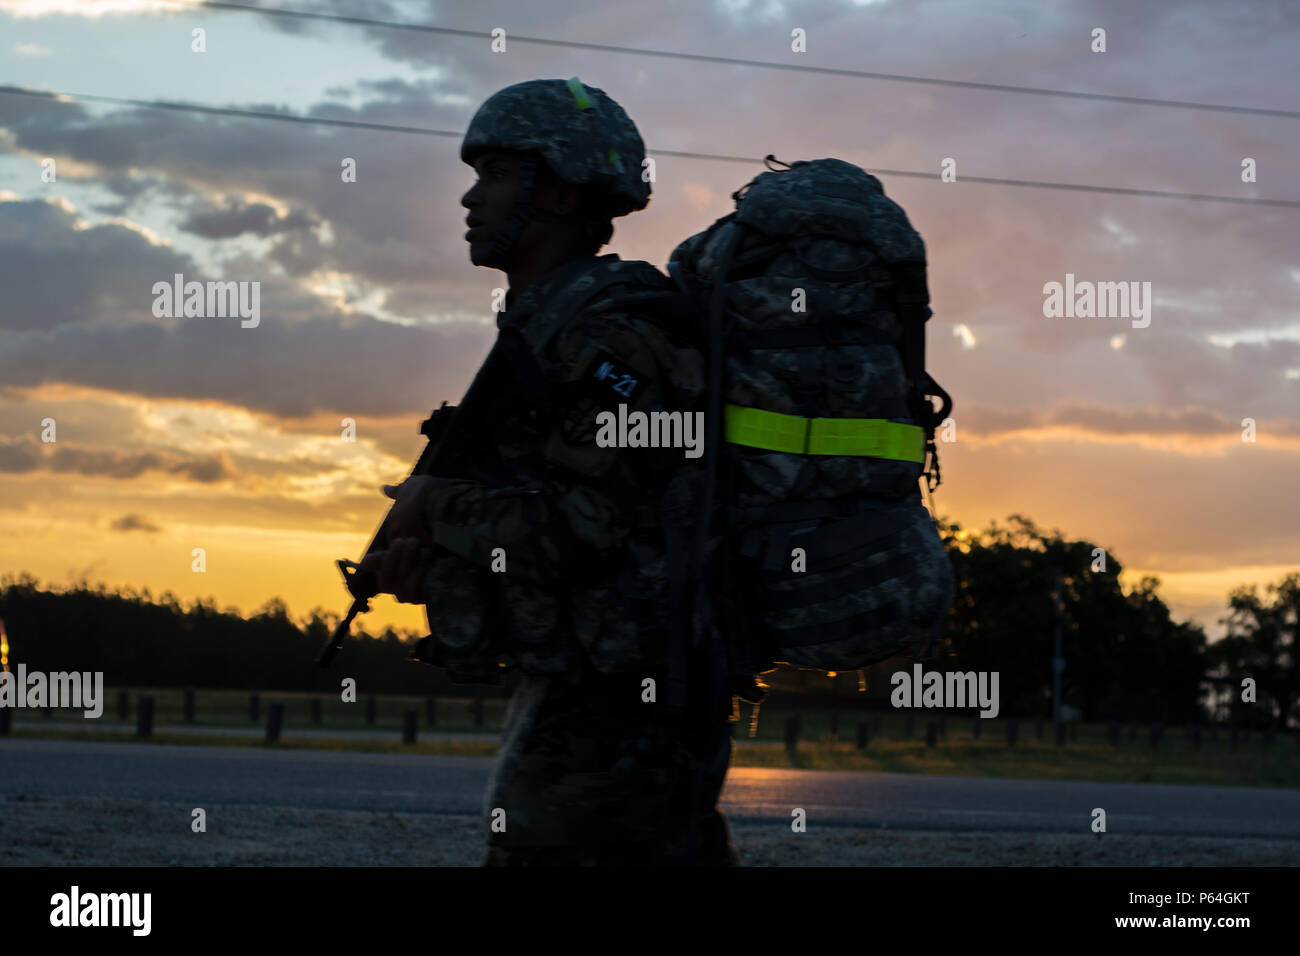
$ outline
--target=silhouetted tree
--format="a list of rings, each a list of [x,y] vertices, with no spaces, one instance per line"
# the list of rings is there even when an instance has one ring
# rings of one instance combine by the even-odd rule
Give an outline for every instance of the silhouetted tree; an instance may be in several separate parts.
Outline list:
[[[1283,730],[1300,703],[1300,644],[1297,633],[1300,616],[1300,573],[1290,573],[1278,583],[1266,586],[1270,600],[1261,600],[1254,585],[1238,587],[1229,594],[1229,616],[1220,621],[1228,626],[1228,635],[1210,648],[1210,663],[1229,691],[1228,706],[1233,719],[1247,725],[1262,726],[1272,725]],[[1242,701],[1241,680],[1248,676],[1256,681],[1257,698],[1255,704]]]
[[[1197,626],[1172,622],[1167,607],[1156,594],[1158,580],[1147,576],[1125,595],[1117,579],[1123,567],[1119,559],[1086,540],[1065,541],[1057,530],[1046,534],[1024,516],[1012,515],[1008,528],[993,522],[985,533],[963,531],[955,522],[940,527],[956,577],[955,603],[941,630],[947,652],[940,660],[947,669],[998,671],[1003,714],[1033,716],[1050,714],[1052,640],[1055,621],[1052,595],[1056,571],[1062,574],[1062,649],[1066,664],[1062,677],[1062,701],[1080,709],[1085,720],[1122,719],[1185,721],[1200,718],[1202,687],[1206,669],[1204,632]]]

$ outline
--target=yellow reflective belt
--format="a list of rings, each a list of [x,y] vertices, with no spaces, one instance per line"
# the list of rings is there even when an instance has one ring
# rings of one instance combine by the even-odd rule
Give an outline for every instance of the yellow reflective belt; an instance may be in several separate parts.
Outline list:
[[[920,463],[924,461],[924,432],[920,426],[877,419],[829,418],[807,418],[728,404],[725,408],[725,439],[731,443],[768,450],[800,454],[863,456]]]

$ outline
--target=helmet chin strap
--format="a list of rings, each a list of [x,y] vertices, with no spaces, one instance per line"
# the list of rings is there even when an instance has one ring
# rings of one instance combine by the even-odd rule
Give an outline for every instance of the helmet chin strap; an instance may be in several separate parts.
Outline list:
[[[537,169],[537,159],[531,153],[521,160],[519,168],[519,190],[510,215],[497,233],[489,250],[480,264],[487,267],[505,269],[509,262],[509,254],[529,221],[566,222],[573,218],[572,214],[564,215],[537,208],[534,204],[534,193]]]

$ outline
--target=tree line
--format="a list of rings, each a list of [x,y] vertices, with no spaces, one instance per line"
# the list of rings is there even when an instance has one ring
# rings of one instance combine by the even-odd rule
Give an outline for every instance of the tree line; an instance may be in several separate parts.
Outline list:
[[[940,628],[939,655],[925,661],[931,669],[999,671],[1002,716],[1035,717],[1050,714],[1052,638],[1059,614],[1063,658],[1062,699],[1089,721],[1112,720],[1177,723],[1219,719],[1251,726],[1284,726],[1300,709],[1300,657],[1297,653],[1297,621],[1300,616],[1300,572],[1292,572],[1260,595],[1254,586],[1235,588],[1228,597],[1227,636],[1211,644],[1198,624],[1174,621],[1158,592],[1159,580],[1148,575],[1125,591],[1119,583],[1122,562],[1093,543],[1042,531],[1026,518],[1013,514],[1008,525],[969,533],[954,522],[938,522],[955,574],[955,603]],[[339,617],[318,607],[296,622],[278,597],[247,618],[233,609],[219,610],[213,598],[197,599],[185,606],[169,591],[155,599],[149,591],[80,584],[63,590],[45,589],[29,574],[0,579],[0,614],[9,636],[11,665],[21,660],[31,670],[103,671],[109,686],[161,686],[335,692],[342,677],[352,677],[369,692],[417,694],[461,693],[441,669],[407,661],[414,636],[387,629],[372,635],[359,626],[335,665],[327,671],[312,664],[315,654]],[[1254,701],[1243,700],[1243,679],[1254,680]],[[1058,572],[1062,583],[1059,612],[1052,592]]]

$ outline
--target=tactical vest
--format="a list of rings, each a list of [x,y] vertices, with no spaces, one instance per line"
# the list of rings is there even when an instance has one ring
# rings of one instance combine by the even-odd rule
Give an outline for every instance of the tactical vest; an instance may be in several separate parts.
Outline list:
[[[650,673],[662,664],[665,652],[670,580],[659,500],[621,501],[620,523],[632,528],[631,539],[596,579],[579,586],[540,588],[528,581],[494,573],[451,555],[436,559],[425,586],[432,640],[423,643],[418,659],[446,667],[455,681],[497,682],[502,658],[511,660],[527,673],[574,678],[588,665],[604,674]],[[542,369],[553,366],[552,345],[575,318],[612,309],[655,320],[656,325],[693,324],[693,307],[676,292],[670,280],[650,264],[609,255],[566,263],[545,276],[499,317],[500,340],[513,382],[508,402],[500,409],[503,420],[530,422],[522,442],[535,444],[536,458],[526,469],[536,476],[549,463],[581,473],[584,450],[560,441],[566,382],[552,382]],[[495,434],[473,453],[469,477],[486,484],[515,483],[499,451],[504,425],[494,421]],[[598,478],[590,482],[602,492]]]

